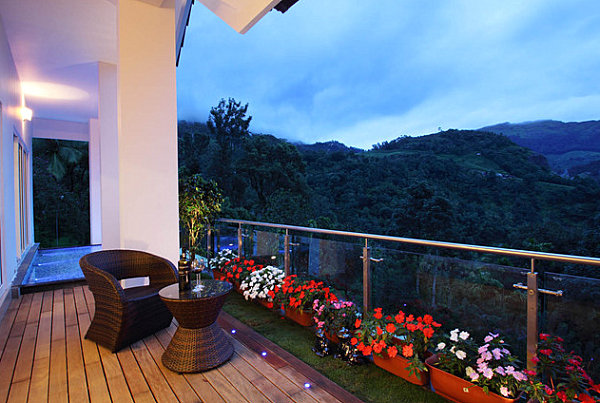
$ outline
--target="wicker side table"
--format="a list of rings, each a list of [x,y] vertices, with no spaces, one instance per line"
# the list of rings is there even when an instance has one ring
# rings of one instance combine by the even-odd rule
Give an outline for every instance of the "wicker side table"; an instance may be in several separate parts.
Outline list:
[[[202,280],[203,289],[199,292],[185,291],[180,292],[178,284],[172,284],[160,290],[159,295],[177,321],[179,325],[170,343],[162,356],[162,363],[168,368],[176,372],[185,373],[205,371],[218,366],[226,361],[232,356],[234,349],[232,344],[222,329],[216,324],[216,320],[228,294],[232,287],[230,283],[212,280]]]

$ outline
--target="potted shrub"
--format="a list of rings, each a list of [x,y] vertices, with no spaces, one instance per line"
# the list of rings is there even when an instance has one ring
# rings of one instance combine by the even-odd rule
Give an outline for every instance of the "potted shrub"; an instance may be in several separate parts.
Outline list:
[[[273,308],[273,299],[270,293],[274,290],[276,286],[281,285],[285,276],[284,271],[274,266],[268,266],[252,272],[240,283],[240,289],[246,300],[253,300],[258,302],[268,308]]]
[[[532,401],[548,403],[569,402],[600,402],[600,384],[595,383],[582,366],[582,358],[572,352],[567,352],[564,347],[562,338],[542,333],[539,337],[537,352],[534,361],[537,367],[536,371],[526,372],[530,376],[525,389]]]
[[[431,315],[427,315],[416,317],[411,314],[407,316],[401,311],[393,317],[389,315],[384,317],[381,308],[377,308],[364,320],[357,320],[355,325],[358,329],[356,339],[351,340],[365,356],[372,355],[376,365],[414,384],[423,385],[428,384],[429,378],[424,362],[425,357],[431,345],[431,339],[440,324],[434,321]]]
[[[179,215],[182,225],[187,231],[188,243],[191,259],[194,260],[199,248],[198,242],[200,238],[200,234],[210,225],[220,211],[223,200],[221,193],[216,182],[205,180],[199,173],[179,180]]]
[[[516,401],[527,377],[524,372],[518,370],[519,360],[510,353],[509,347],[498,334],[490,334],[484,338],[484,345],[476,346],[469,333],[458,329],[453,329],[447,337],[437,345],[437,354],[427,359],[426,363],[430,373],[432,388],[440,395],[453,401],[465,403],[507,403]]]
[[[326,338],[336,343],[340,342],[338,335],[339,331],[346,335],[349,331],[354,334],[354,325],[356,321],[361,315],[356,305],[350,301],[323,301],[316,299],[313,303],[313,318],[317,328],[323,330]]]
[[[285,316],[299,324],[307,327],[313,325],[312,310],[313,303],[315,299],[329,301],[334,301],[338,298],[330,291],[329,287],[325,287],[323,282],[312,280],[299,280],[296,275],[291,275],[284,278],[282,285],[276,286],[271,295],[276,301],[278,307],[279,306],[285,311]]]

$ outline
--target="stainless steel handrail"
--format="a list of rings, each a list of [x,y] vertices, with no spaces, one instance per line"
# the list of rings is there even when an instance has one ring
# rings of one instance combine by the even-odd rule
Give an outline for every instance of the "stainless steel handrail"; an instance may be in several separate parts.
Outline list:
[[[478,252],[526,258],[530,259],[554,261],[569,263],[600,266],[600,258],[530,251],[484,246],[438,241],[381,235],[315,228],[280,224],[276,224],[253,221],[229,219],[218,219],[219,222],[237,224],[259,226],[282,229],[314,233],[344,236],[396,242],[426,246]]]

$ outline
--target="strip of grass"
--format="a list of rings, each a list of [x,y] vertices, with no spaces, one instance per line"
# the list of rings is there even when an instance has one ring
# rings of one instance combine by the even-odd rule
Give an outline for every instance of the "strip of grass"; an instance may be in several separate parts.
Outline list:
[[[228,298],[223,310],[249,326],[268,339],[277,344],[361,399],[368,402],[405,402],[409,403],[430,402],[445,402],[445,400],[429,390],[412,384],[377,367],[371,363],[358,366],[349,366],[343,361],[330,356],[322,358],[315,355],[311,349],[314,344],[315,336],[312,330],[302,327],[259,305],[246,301],[240,294],[233,292]]]

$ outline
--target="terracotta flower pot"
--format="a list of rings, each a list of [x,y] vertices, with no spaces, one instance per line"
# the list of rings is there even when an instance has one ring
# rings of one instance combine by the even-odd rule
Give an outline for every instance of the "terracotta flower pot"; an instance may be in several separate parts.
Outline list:
[[[331,334],[330,333],[325,331],[324,333],[327,339],[334,343],[340,343],[340,339],[339,338],[335,333]]]
[[[400,355],[390,358],[385,351],[381,351],[383,356],[378,356],[377,354],[373,354],[373,362],[379,367],[393,374],[402,378],[411,383],[418,385],[426,385],[429,381],[429,373],[422,371],[417,371],[416,373],[410,374],[407,368],[409,365],[409,361]]]
[[[461,403],[513,403],[517,401],[518,397],[512,399],[501,396],[492,392],[486,394],[482,388],[468,381],[451,374],[440,369],[435,366],[438,361],[438,355],[433,355],[424,361],[429,371],[432,387],[436,393],[445,398],[454,402]]]
[[[274,305],[273,306],[273,302],[268,302],[268,300],[266,299],[258,298],[254,300],[261,305],[269,309],[272,309]]]
[[[285,316],[302,326],[309,327],[313,325],[314,323],[312,314],[298,309],[289,308],[285,308]]]

